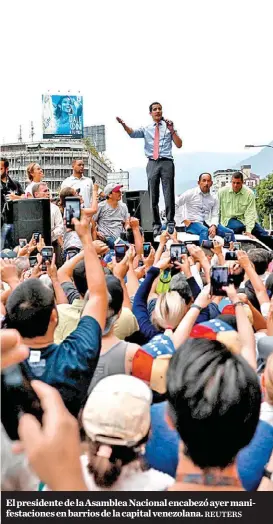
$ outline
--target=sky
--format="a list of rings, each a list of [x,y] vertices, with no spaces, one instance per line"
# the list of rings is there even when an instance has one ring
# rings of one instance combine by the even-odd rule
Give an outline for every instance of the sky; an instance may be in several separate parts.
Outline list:
[[[132,128],[150,123],[149,104],[154,100],[162,103],[164,116],[172,120],[183,141],[183,148],[174,154],[197,151],[232,152],[243,151],[245,143],[265,144],[273,140],[272,35],[273,1],[266,0],[172,0],[168,2],[160,0],[76,0],[49,0],[45,2],[8,0],[1,9],[1,53],[0,142],[17,141],[19,125],[22,125],[23,139],[29,141],[30,121],[34,121],[35,139],[41,139],[41,95],[49,90],[53,94],[70,90],[71,94],[81,93],[84,98],[84,125],[106,125],[107,154],[117,170],[145,165],[143,141],[130,139],[115,119],[118,115]]]

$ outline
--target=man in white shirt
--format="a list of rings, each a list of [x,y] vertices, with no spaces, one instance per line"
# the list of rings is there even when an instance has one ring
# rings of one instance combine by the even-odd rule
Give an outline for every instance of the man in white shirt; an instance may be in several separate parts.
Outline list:
[[[51,202],[50,204],[51,220],[51,240],[56,256],[56,266],[59,267],[62,263],[61,252],[63,245],[63,239],[64,229],[63,218],[61,214],[60,210],[57,205]],[[34,198],[50,198],[50,192],[48,187],[45,182],[41,182],[34,185],[32,189]]]
[[[78,190],[84,201],[84,207],[89,208],[92,197],[93,189],[93,183],[91,178],[83,176],[84,170],[84,164],[83,160],[77,159],[78,160],[73,160],[72,164],[73,172],[71,176],[67,178],[63,181],[61,186],[61,190],[66,187],[70,187],[75,189],[76,191]]]
[[[186,232],[200,236],[200,246],[203,240],[212,239],[217,235],[224,237],[226,233],[230,233],[232,242],[236,240],[232,230],[219,224],[219,204],[217,196],[211,194],[210,189],[213,184],[211,173],[203,173],[199,176],[198,187],[188,190],[184,193],[176,198],[176,219],[175,217],[176,223],[184,223]]]

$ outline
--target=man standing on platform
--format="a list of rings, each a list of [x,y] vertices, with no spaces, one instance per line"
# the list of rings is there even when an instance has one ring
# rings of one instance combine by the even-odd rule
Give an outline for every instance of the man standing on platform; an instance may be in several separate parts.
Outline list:
[[[148,185],[151,205],[153,213],[153,232],[155,237],[161,233],[161,222],[159,212],[159,198],[160,180],[161,178],[165,203],[167,223],[167,227],[170,234],[174,232],[175,199],[174,182],[175,173],[172,152],[172,141],[178,148],[182,148],[182,141],[175,129],[172,121],[164,119],[162,115],[162,107],[160,103],[154,102],[149,106],[149,110],[153,123],[146,127],[134,130],[126,125],[124,121],[117,117],[117,121],[120,123],[131,138],[144,138],[144,149],[148,162],[146,170],[147,171]]]

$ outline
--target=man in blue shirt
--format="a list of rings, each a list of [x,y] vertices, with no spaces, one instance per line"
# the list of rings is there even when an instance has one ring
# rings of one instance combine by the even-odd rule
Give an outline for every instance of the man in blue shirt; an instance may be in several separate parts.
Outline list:
[[[108,303],[108,297],[104,273],[91,239],[88,219],[84,217],[80,222],[74,218],[75,229],[82,242],[84,249],[84,255],[87,283],[90,297],[84,308],[78,327],[60,344],[54,344],[54,333],[58,323],[58,315],[54,300],[53,291],[36,279],[29,279],[17,286],[8,299],[6,307],[6,313],[7,327],[16,329],[20,334],[24,344],[30,348],[29,358],[22,365],[29,379],[35,378],[54,386],[60,393],[66,406],[73,415],[77,416],[85,398],[98,361],[101,345],[101,333],[105,326]]]
[[[172,141],[178,148],[182,148],[182,141],[174,127],[173,122],[163,118],[162,113],[162,107],[160,103],[154,102],[149,107],[149,111],[153,121],[151,125],[134,130],[126,125],[124,121],[117,117],[117,121],[120,123],[131,138],[144,138],[144,148],[145,154],[148,159],[147,169],[148,186],[153,216],[153,227],[154,237],[161,233],[161,223],[158,204],[159,200],[160,179],[161,179],[165,203],[166,212],[166,216],[168,224],[168,230],[171,235],[174,231],[175,200],[174,183],[174,179],[175,173],[172,152]]]

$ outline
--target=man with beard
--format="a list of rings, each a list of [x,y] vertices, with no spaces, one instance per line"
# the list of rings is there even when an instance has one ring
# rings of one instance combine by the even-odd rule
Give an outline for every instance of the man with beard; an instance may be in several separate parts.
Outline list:
[[[200,174],[198,182],[198,187],[188,190],[176,198],[176,216],[180,216],[180,221],[185,223],[187,233],[191,233],[199,236],[201,245],[203,240],[207,240],[210,236],[211,240],[217,235],[224,237],[226,233],[231,233],[231,241],[235,241],[235,236],[233,230],[219,224],[219,205],[217,197],[210,193],[210,189],[213,184],[211,174],[206,172]]]
[[[20,199],[22,194],[24,196],[24,191],[19,182],[12,180],[8,173],[9,169],[9,162],[6,158],[1,158],[1,226],[2,230],[1,239],[1,247],[2,249],[15,247],[13,245],[12,232],[13,234],[13,216],[12,201]]]

